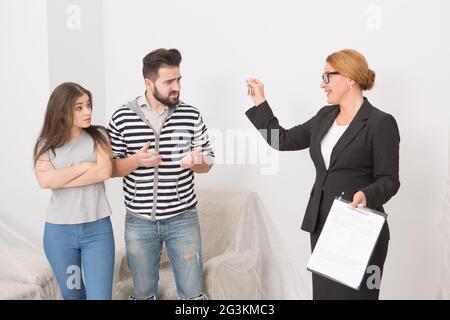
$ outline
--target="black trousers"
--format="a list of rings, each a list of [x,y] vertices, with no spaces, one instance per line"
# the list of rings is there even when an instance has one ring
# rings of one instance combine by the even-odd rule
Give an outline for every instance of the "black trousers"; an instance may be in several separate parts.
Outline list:
[[[365,274],[358,291],[354,289],[319,275],[312,273],[313,297],[314,300],[378,300],[379,296],[379,288],[373,288],[373,284],[374,272]],[[374,265],[378,266],[380,272],[379,277],[380,281],[383,271],[384,263],[388,252],[389,236],[389,231],[387,223],[385,223],[377,242],[368,266]],[[313,250],[319,238],[322,227],[321,229],[310,234],[311,244],[311,250]]]

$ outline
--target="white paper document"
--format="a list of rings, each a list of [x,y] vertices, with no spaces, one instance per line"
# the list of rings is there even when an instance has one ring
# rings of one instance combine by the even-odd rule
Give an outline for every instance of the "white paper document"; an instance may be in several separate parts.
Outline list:
[[[335,199],[324,226],[307,266],[308,270],[314,272],[355,289],[359,289],[375,245],[386,218],[386,214],[370,209],[361,207],[355,208],[350,207],[350,203],[344,200]]]

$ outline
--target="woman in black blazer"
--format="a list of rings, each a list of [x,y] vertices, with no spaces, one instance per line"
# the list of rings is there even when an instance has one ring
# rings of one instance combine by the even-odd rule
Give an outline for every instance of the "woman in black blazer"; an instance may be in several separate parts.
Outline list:
[[[289,129],[281,127],[264,96],[264,86],[258,79],[248,79],[247,83],[255,106],[245,113],[257,129],[278,130],[273,136],[270,131],[263,135],[269,144],[276,149],[282,151],[300,150],[309,148],[311,158],[316,168],[316,178],[312,188],[302,225],[304,231],[310,232],[311,248],[314,249],[335,197],[341,195],[355,207],[359,204],[384,212],[383,205],[399,190],[399,131],[394,117],[374,107],[363,95],[363,90],[370,90],[373,86],[376,74],[370,69],[364,56],[355,50],[346,49],[332,54],[327,57],[322,78],[321,88],[326,92],[328,105],[320,109],[316,115],[304,123]],[[313,299],[378,299],[380,282],[389,242],[389,231],[387,223],[385,223],[369,263],[369,267],[359,290],[355,290],[313,273]],[[276,141],[271,141],[272,136],[277,137]]]

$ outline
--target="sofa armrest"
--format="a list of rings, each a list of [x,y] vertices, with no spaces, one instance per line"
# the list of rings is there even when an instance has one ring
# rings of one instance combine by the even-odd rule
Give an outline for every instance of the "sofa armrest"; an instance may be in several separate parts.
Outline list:
[[[244,252],[229,251],[214,257],[207,261],[204,265],[204,281],[205,291],[209,299],[248,299],[246,300],[260,299],[263,295],[261,283],[261,266],[260,261],[256,253],[249,250]]]

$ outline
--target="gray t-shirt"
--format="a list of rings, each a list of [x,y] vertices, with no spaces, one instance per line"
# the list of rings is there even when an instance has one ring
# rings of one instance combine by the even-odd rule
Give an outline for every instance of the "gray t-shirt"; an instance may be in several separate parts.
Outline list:
[[[77,187],[63,188],[52,189],[52,193],[49,205],[47,211],[47,222],[55,224],[77,224],[95,221],[111,215],[111,210],[105,192],[105,186],[103,181],[95,184]],[[94,141],[88,133],[82,130],[80,136],[70,141],[61,147],[55,150],[55,157],[51,151],[49,151],[43,155],[49,158],[56,169],[74,165],[84,162],[96,162],[96,153]]]

